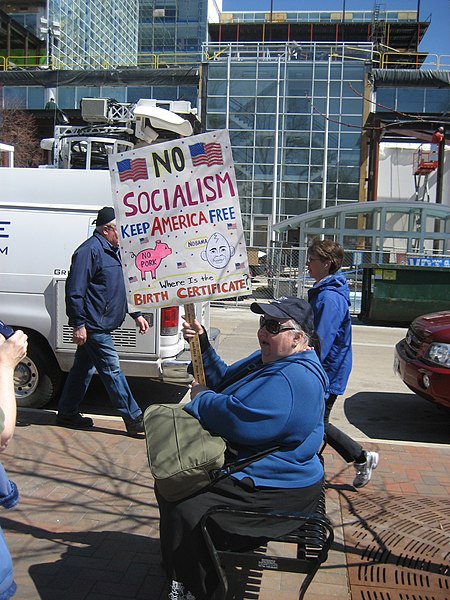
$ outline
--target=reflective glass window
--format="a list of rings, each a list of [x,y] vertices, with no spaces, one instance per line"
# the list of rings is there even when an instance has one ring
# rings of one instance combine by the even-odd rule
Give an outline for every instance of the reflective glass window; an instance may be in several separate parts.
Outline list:
[[[207,114],[206,119],[206,130],[222,129],[226,128],[226,116],[219,114]]]
[[[450,105],[450,89],[433,89],[427,88],[425,91],[425,102],[426,112],[438,113],[441,112],[447,112]]]
[[[238,97],[236,98],[230,98],[230,108],[233,112],[246,113],[255,113],[255,97]]]
[[[276,80],[277,79],[278,67],[277,63],[259,63],[258,74],[259,79],[263,79]]]
[[[311,112],[311,103],[304,96],[302,97],[287,97],[285,100],[285,111],[288,113],[302,113],[307,115],[308,117]],[[288,126],[292,129],[294,127]]]
[[[345,199],[354,200],[358,200],[358,196],[359,190],[358,185],[354,184],[354,185],[342,183],[338,185],[338,196],[341,200]]]
[[[362,105],[363,101],[362,98],[344,98],[342,105],[342,114],[353,114],[362,115]]]
[[[309,115],[299,115],[287,114],[284,120],[286,130],[302,130],[309,131],[310,125],[311,120]]]
[[[253,131],[245,130],[235,131],[237,130],[230,130],[229,132],[231,145],[234,147],[237,146],[252,146],[253,144],[254,135]]]
[[[295,80],[287,80],[285,88],[285,92],[284,92],[286,96],[296,96],[300,99],[306,95],[311,96],[312,94],[312,85],[311,81]]]
[[[3,88],[4,107],[8,109],[26,109],[27,105],[27,87],[21,87],[7,86]]]
[[[270,181],[273,175],[273,163],[271,164],[255,164],[254,167],[254,174],[255,178],[264,179]]]
[[[274,147],[275,143],[275,133],[272,131],[255,131],[255,146],[262,147]]]
[[[375,108],[376,112],[384,111],[388,109],[396,110],[396,88],[378,88],[376,91],[376,100],[378,104]]]
[[[297,199],[285,199],[283,202],[283,209],[287,217],[292,216],[296,216],[307,212],[307,201],[301,197]]]
[[[309,164],[310,154],[309,150],[305,149],[291,148],[287,148],[284,152],[284,160],[285,164],[301,164],[305,165]]]
[[[247,96],[250,94],[254,93],[255,89],[255,81],[237,80],[231,80],[230,83],[230,95],[235,96]]]
[[[309,181],[309,170],[307,166],[295,165],[283,165],[282,176],[283,180],[288,181]]]
[[[222,112],[226,113],[227,108],[226,103],[226,99],[221,97],[210,97],[207,102],[208,108],[208,112],[214,111],[217,112]]]
[[[164,86],[153,86],[153,98],[160,100],[176,100],[178,95],[176,87]]]
[[[234,147],[233,150],[233,158],[235,162],[242,163],[253,163],[253,148],[249,147]]]
[[[230,79],[237,79],[254,80],[256,76],[256,64],[240,64],[232,63],[230,70]]]
[[[271,198],[273,194],[273,183],[271,182],[258,181],[254,183],[253,192],[256,197],[260,197]]]
[[[223,63],[219,63],[209,62],[208,65],[208,81],[217,79],[226,82],[227,80],[227,65]]]
[[[213,95],[222,96],[226,96],[227,90],[227,85],[226,81],[221,81],[209,80],[207,86],[208,92],[208,96],[215,96]]]
[[[397,91],[397,110],[404,112],[423,112],[425,109],[425,90],[421,88],[399,88]]]
[[[44,97],[44,88],[34,87],[28,87],[28,96],[27,109],[40,109],[45,106]],[[59,103],[59,96],[58,101]]]
[[[257,147],[255,149],[254,158],[255,162],[262,163],[271,163],[273,170],[274,154],[274,149],[270,147]]]
[[[100,95],[102,98],[109,98],[114,99],[118,102],[123,103],[121,102],[126,102],[126,87],[110,86],[112,87],[102,87]]]
[[[277,86],[276,81],[264,81],[258,80],[256,85],[257,85],[257,97],[264,96],[270,96],[277,97]]]
[[[291,63],[287,65],[287,78],[290,80],[296,80],[296,79],[304,81],[311,80],[313,75],[312,63],[300,62],[295,63]]]
[[[151,98],[151,88],[142,86],[129,86],[127,89],[127,102],[133,103],[137,101],[142,98]]]
[[[275,129],[276,122],[276,118],[275,115],[271,115],[267,114],[261,115],[257,114],[256,117],[256,127],[259,129]]]
[[[259,97],[257,100],[257,111],[261,113],[272,113],[276,112],[277,108],[277,99],[275,98],[265,98]]]
[[[254,129],[255,115],[253,114],[246,114],[244,113],[236,115],[235,113],[231,113],[229,123],[230,123],[229,128],[232,129]]]

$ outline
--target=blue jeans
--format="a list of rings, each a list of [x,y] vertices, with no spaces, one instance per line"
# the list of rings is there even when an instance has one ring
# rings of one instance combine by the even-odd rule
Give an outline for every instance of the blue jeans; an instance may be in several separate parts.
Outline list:
[[[13,578],[13,567],[11,557],[6,544],[1,528],[0,529],[0,600],[7,600],[15,595],[16,585]]]
[[[80,405],[84,398],[95,370],[97,371],[107,392],[111,402],[124,420],[128,422],[139,417],[142,413],[132,394],[127,381],[120,367],[119,359],[110,333],[88,332],[87,342],[77,348],[73,365],[68,375],[59,401],[58,412],[66,416],[73,416],[79,413]]]

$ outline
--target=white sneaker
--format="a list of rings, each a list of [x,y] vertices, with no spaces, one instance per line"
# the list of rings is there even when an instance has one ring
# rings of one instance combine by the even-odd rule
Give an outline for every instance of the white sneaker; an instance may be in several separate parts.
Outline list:
[[[168,596],[169,600],[185,600],[184,585],[180,582],[178,582],[173,580],[171,584],[171,590]]]
[[[192,595],[189,591],[185,591],[183,583],[179,582],[173,580],[171,586],[171,590],[168,596],[169,600],[196,600],[194,595]]]
[[[353,482],[353,487],[359,488],[363,487],[370,481],[373,469],[375,469],[378,465],[379,459],[379,455],[377,452],[365,451],[366,459],[365,463],[353,463],[356,471],[356,476]]]

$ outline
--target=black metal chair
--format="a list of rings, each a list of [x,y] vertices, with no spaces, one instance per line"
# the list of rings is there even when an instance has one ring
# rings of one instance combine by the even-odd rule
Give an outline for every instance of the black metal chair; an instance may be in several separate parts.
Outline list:
[[[284,572],[302,573],[306,575],[299,589],[299,600],[303,599],[307,589],[313,579],[321,564],[327,560],[329,550],[334,540],[334,535],[332,526],[325,514],[325,496],[323,491],[316,512],[311,514],[278,512],[274,510],[238,510],[223,506],[218,506],[210,508],[202,519],[201,526],[202,532],[220,582],[216,598],[222,600],[233,598],[234,596],[228,581],[227,572],[232,567],[238,567],[260,571],[269,569]],[[224,529],[223,522],[234,516],[240,519],[252,519],[263,516],[263,521],[267,523],[268,531],[273,523],[286,523],[286,529],[293,529],[287,533],[275,536],[269,532],[266,536],[262,530],[264,544],[273,541],[295,544],[297,546],[296,557],[285,557],[266,553],[256,552],[254,547],[248,550],[240,550],[220,549],[216,547],[211,530],[212,518],[220,515],[220,527]],[[258,534],[264,526],[258,525]],[[247,533],[252,532],[250,527]]]

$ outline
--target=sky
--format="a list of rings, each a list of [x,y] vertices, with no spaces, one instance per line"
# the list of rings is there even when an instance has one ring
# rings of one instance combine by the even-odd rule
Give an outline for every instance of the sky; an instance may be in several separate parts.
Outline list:
[[[441,55],[450,55],[450,37],[449,33],[450,19],[450,0],[386,0],[382,1],[366,0],[318,0],[314,2],[302,0],[223,0],[223,10],[231,12],[236,11],[270,11],[271,3],[273,11],[293,10],[298,11],[342,11],[344,6],[346,11],[357,10],[373,10],[375,3],[386,10],[416,10],[420,5],[420,18],[423,22],[431,16],[431,23],[419,48],[420,51]],[[444,63],[449,64],[450,57]]]

